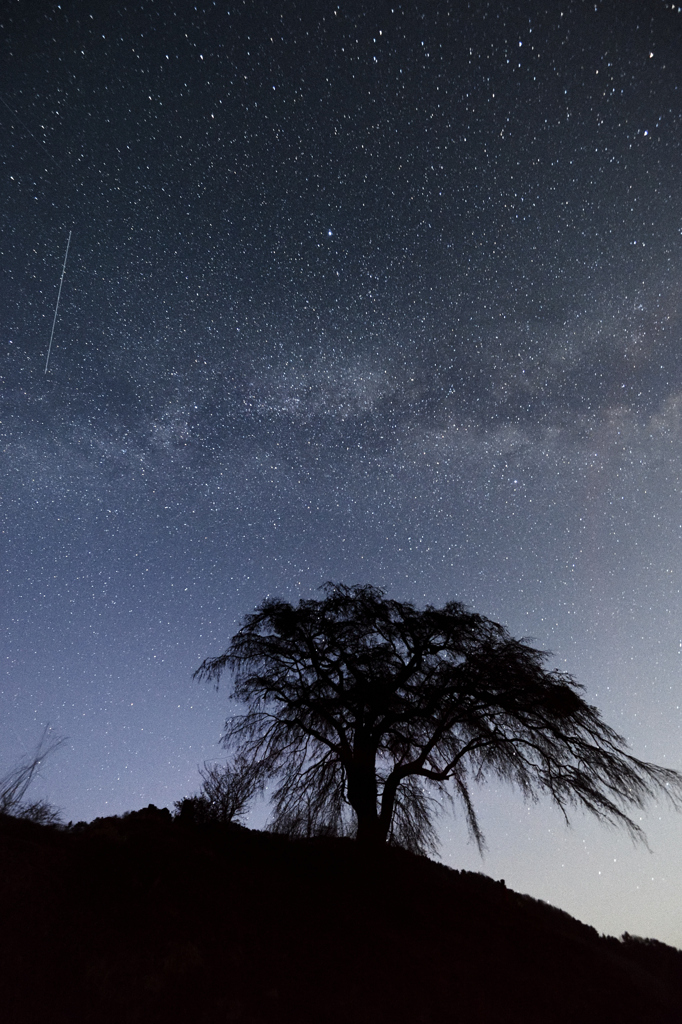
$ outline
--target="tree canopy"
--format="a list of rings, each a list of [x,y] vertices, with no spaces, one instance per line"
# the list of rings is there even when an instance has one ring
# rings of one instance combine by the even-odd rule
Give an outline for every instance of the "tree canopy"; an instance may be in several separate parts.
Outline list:
[[[677,807],[682,806],[682,774],[638,759],[629,752],[624,738],[602,720],[599,710],[585,701],[582,686],[566,673],[545,668],[549,655],[511,636],[503,626],[452,601],[440,609],[391,600],[378,588],[328,583],[321,600],[301,600],[296,606],[281,600],[266,600],[249,616],[222,655],[204,660],[194,676],[217,683],[226,670],[232,678],[232,697],[243,704],[244,712],[227,719],[223,742],[241,764],[249,766],[251,787],[274,781],[272,828],[297,834],[353,835],[364,844],[394,842],[420,853],[436,848],[436,818],[445,803],[458,799],[463,805],[470,833],[481,849],[484,841],[473,804],[472,785],[494,776],[517,785],[527,799],[547,795],[568,819],[569,810],[582,808],[604,822],[624,827],[635,839],[644,835],[630,813],[662,793]]]

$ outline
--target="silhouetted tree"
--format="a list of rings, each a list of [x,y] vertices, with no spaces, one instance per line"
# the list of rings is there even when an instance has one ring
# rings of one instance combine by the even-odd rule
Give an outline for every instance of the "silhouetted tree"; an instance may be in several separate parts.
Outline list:
[[[502,626],[453,602],[438,610],[390,600],[376,587],[326,584],[324,600],[302,600],[295,606],[280,600],[267,600],[249,615],[223,655],[205,660],[194,675],[218,683],[225,669],[233,676],[232,696],[246,705],[245,713],[227,720],[223,743],[245,762],[257,765],[261,776],[275,780],[273,829],[353,835],[368,844],[392,841],[422,853],[436,846],[435,817],[445,801],[458,797],[463,803],[470,833],[482,849],[483,838],[472,803],[471,784],[493,776],[517,784],[528,799],[547,794],[566,816],[571,808],[584,808],[602,821],[625,827],[634,838],[644,838],[640,827],[627,812],[662,793],[677,807],[682,806],[682,776],[675,771],[642,761],[629,754],[626,743],[582,697],[583,688],[569,675],[544,668],[548,655],[514,638]]]

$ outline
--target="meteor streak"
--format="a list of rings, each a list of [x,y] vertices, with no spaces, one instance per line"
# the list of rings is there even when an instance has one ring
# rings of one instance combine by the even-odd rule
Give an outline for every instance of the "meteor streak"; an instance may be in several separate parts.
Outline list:
[[[68,238],[64,262],[60,280],[51,333],[45,367],[45,374],[47,373],[57,317],[59,304],[68,255],[72,231],[70,231]]]

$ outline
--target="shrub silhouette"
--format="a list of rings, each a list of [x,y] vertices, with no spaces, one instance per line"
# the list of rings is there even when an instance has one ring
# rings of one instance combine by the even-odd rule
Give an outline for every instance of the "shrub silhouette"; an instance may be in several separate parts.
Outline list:
[[[199,823],[215,822],[222,823],[239,823],[245,815],[254,796],[263,787],[263,774],[259,766],[242,757],[237,757],[233,764],[210,764],[206,762],[200,772],[202,787],[200,794],[176,802],[175,807],[179,817],[184,821]]]
[[[25,796],[29,787],[34,780],[44,760],[65,743],[65,738],[50,737],[50,725],[46,726],[34,752],[15,765],[4,777],[0,778],[0,814],[26,819],[42,825],[53,825],[60,824],[62,819],[59,810],[45,800],[26,801]]]

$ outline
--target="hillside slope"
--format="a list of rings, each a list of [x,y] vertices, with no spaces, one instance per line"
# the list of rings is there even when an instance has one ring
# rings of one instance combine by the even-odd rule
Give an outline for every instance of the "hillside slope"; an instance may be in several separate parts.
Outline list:
[[[100,819],[64,832],[6,818],[0,819],[1,1003],[13,1024],[84,1022],[212,1024],[217,1021],[274,1024],[469,1022],[521,1024],[576,1022],[668,1024],[682,1020],[682,952],[653,941],[606,939],[561,911],[511,891],[483,875],[456,871],[393,848],[367,860],[352,842],[343,840],[294,841],[233,826],[187,826],[171,819],[169,813],[151,808],[119,818]]]

